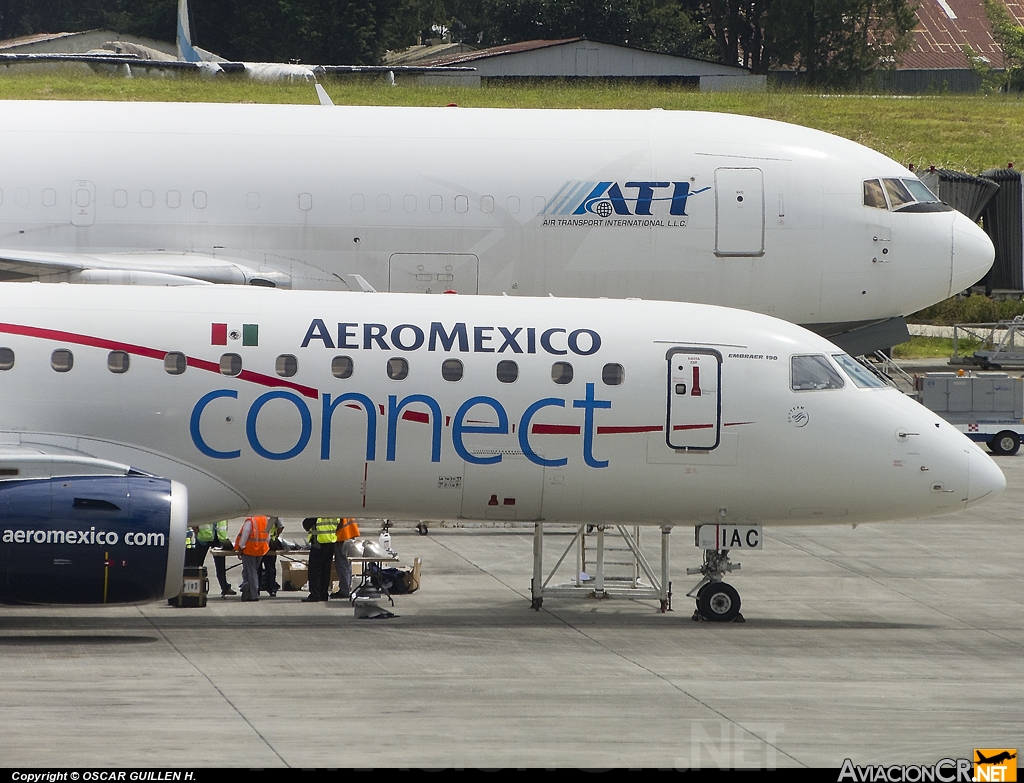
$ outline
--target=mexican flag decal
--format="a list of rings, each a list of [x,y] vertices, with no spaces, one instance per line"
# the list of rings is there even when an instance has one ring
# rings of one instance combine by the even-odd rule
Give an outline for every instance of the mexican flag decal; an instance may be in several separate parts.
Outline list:
[[[227,345],[229,340],[236,341],[241,339],[243,346],[258,346],[258,324],[243,324],[241,331],[234,329],[229,330],[227,323],[213,323],[211,330],[211,345]]]

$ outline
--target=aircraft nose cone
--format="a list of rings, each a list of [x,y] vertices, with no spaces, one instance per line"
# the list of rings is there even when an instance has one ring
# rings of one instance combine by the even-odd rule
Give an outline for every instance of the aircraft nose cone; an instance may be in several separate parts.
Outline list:
[[[977,448],[969,450],[968,465],[968,494],[966,506],[970,506],[994,498],[1004,491],[1006,487],[1006,480],[1002,471],[990,457]]]
[[[994,246],[986,233],[966,216],[957,213],[953,222],[952,241],[952,261],[950,295],[955,294],[974,284],[986,274],[994,262]]]

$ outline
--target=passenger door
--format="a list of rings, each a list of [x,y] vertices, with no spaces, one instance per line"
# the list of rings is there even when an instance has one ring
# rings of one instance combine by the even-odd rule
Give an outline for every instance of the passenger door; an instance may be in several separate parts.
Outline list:
[[[721,431],[721,370],[722,356],[718,351],[706,348],[675,347],[668,352],[668,407],[666,433],[666,442],[670,449],[711,450],[719,446]]]

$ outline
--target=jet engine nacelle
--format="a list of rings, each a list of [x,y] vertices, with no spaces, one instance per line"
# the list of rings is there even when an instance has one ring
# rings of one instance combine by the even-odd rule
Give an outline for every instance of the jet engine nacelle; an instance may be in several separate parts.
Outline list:
[[[187,518],[187,488],[171,480],[139,475],[90,476],[0,481],[0,601],[39,604],[94,604],[143,603],[178,594],[181,588]]]

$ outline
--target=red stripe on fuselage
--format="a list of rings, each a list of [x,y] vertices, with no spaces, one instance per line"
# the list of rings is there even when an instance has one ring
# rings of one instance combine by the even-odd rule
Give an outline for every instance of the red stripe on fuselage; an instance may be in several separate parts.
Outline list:
[[[144,346],[58,330],[4,323],[0,323],[0,332],[87,346],[110,350],[119,350],[134,355],[163,360],[169,352]],[[294,390],[311,399],[319,399],[319,393],[317,389],[244,369],[236,378],[244,381],[268,387],[288,388]],[[186,356],[187,366],[215,373],[220,374],[219,363],[188,356]]]

